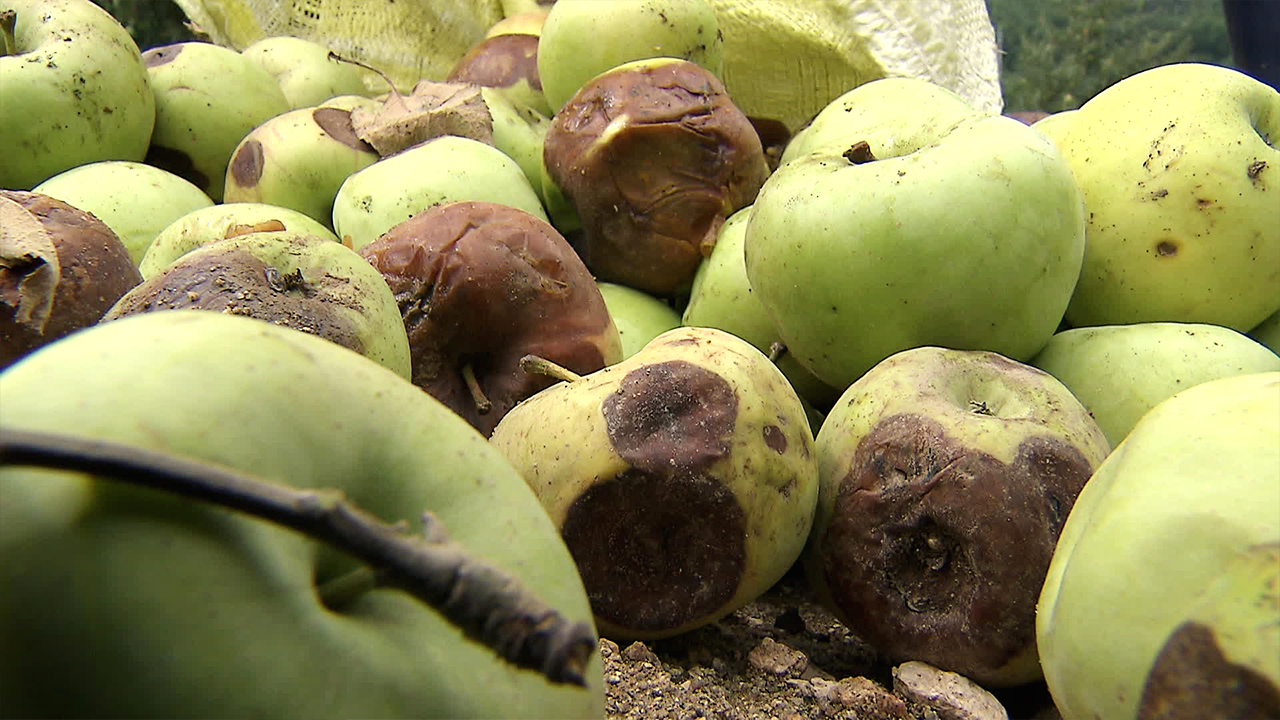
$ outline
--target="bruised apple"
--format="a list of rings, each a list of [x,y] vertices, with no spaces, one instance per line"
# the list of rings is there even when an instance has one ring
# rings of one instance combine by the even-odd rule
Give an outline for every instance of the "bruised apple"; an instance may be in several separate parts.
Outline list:
[[[463,201],[436,206],[401,223],[358,252],[383,274],[395,297],[410,341],[412,380],[488,436],[499,421],[515,404],[552,384],[553,379],[521,370],[520,358],[531,353],[585,375],[622,360],[621,340],[597,285],[568,242],[548,223],[526,212],[496,203]]]

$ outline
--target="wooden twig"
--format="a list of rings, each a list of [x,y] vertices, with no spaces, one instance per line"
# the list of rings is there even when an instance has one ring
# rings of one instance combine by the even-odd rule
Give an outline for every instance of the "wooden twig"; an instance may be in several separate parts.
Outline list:
[[[451,540],[432,512],[422,513],[423,534],[409,535],[351,504],[340,491],[299,489],[254,478],[226,467],[123,444],[61,434],[0,428],[0,465],[21,465],[84,472],[212,503],[270,521],[329,544],[358,558],[372,569],[376,581],[367,585],[402,589],[432,607],[472,639],[492,649],[518,667],[537,670],[553,682],[586,686],[585,669],[596,646],[595,634],[587,622],[571,622],[525,590],[516,579],[504,571],[470,555],[463,546]]]

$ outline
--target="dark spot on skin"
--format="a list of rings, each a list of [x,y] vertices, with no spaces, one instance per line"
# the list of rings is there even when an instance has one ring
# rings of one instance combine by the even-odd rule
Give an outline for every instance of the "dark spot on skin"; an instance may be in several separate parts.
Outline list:
[[[1167,639],[1147,677],[1138,709],[1137,720],[1199,720],[1203,718],[1280,718],[1280,689],[1268,678],[1252,668],[1232,662],[1222,654],[1212,628],[1190,621],[1182,624]]]
[[[1209,199],[1203,198],[1198,198],[1196,201],[1198,208],[1203,209],[1208,207],[1212,205],[1213,201]]]
[[[577,565],[596,616],[626,630],[658,632],[704,617],[722,607],[736,592],[745,565],[744,514],[734,495],[717,480],[694,471],[650,471],[632,467],[609,480],[593,485],[570,505],[561,533]]]
[[[319,336],[357,352],[363,352],[363,345],[357,328],[344,308],[361,311],[358,305],[333,299],[336,294],[322,291],[335,284],[346,285],[346,280],[318,273],[313,277],[304,277],[301,271],[283,273],[243,248],[208,245],[206,251],[195,252],[178,260],[161,273],[145,281],[127,294],[110,310],[105,320],[148,312],[181,309],[199,309],[252,317]],[[294,242],[300,245],[332,241],[300,235]]]
[[[664,341],[664,345],[675,347],[695,345],[699,344],[701,341],[695,337],[683,336],[685,337],[678,337],[670,340]]]
[[[237,186],[244,188],[252,188],[256,186],[261,178],[264,166],[264,152],[261,142],[255,139],[250,139],[240,145],[231,161],[230,166],[232,177]]]
[[[530,34],[502,34],[483,40],[466,53],[455,65],[446,78],[446,82],[475,84],[488,87],[503,88],[511,87],[524,79],[533,89],[542,90],[537,65],[538,36]]]
[[[1035,638],[1035,605],[1066,515],[1094,468],[1077,449],[1054,437],[1033,437],[1022,442],[1011,464],[965,447],[931,419],[909,413],[883,418],[854,449],[850,470],[837,491],[833,519],[821,542],[821,566],[843,621],[892,661],[921,660],[965,675],[979,682],[1029,649]]]
[[[184,48],[182,44],[178,43],[149,49],[142,53],[142,58],[146,67],[150,68],[165,64],[170,62],[177,58]]]
[[[731,437],[735,426],[738,402],[736,392],[721,376],[683,359],[638,366],[624,377],[617,390],[605,399],[602,406],[608,436],[615,449],[622,458],[638,468],[657,473],[670,472],[674,469],[691,472],[703,470],[729,453]]]
[[[1264,161],[1253,161],[1247,168],[1247,176],[1256,183],[1262,171],[1267,167],[1267,163]]]
[[[1152,192],[1150,197],[1154,200],[1162,199],[1168,195],[1168,190],[1163,188],[1157,190]]]
[[[877,160],[873,155],[868,142],[864,141],[858,141],[849,147],[842,155],[847,160],[852,164],[863,164]]]
[[[782,430],[778,426],[772,425],[766,425],[763,430],[763,436],[765,444],[780,455],[785,453],[788,445],[786,437]]]
[[[1167,240],[1162,240],[1156,244],[1155,248],[1157,256],[1166,257],[1177,255],[1178,247],[1173,241]]]
[[[196,169],[190,156],[184,152],[153,144],[148,147],[145,159],[145,163],[170,172],[183,178],[202,189],[209,187],[209,179],[205,174]]]
[[[312,116],[314,121],[326,134],[345,145],[354,149],[376,155],[375,149],[359,137],[354,129],[351,119],[351,112],[345,109],[328,107],[320,107],[313,111]]]

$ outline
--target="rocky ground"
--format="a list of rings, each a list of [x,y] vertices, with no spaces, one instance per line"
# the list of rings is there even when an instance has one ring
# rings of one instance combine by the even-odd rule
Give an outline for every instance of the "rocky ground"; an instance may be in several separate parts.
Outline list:
[[[1061,720],[1043,684],[991,693],[960,677],[916,662],[892,668],[814,601],[801,573],[794,570],[764,596],[718,622],[682,636],[649,643],[618,644],[603,638],[600,643],[606,686],[606,707],[608,720],[686,720],[705,717],[717,720],[798,720],[814,718],[849,720]]]

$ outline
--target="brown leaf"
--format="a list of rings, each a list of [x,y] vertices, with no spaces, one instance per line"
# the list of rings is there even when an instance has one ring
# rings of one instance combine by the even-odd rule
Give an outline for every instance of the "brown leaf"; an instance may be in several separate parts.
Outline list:
[[[361,108],[354,109],[351,114],[352,125],[357,135],[384,157],[439,136],[450,135],[465,137],[494,146],[492,116],[477,84],[433,82],[424,80],[419,82],[408,96],[392,93],[377,113]]]
[[[49,318],[58,284],[61,278],[61,270],[56,248],[52,238],[38,218],[17,202],[8,198],[0,198],[0,280],[0,301],[15,307],[16,321],[41,334]]]

